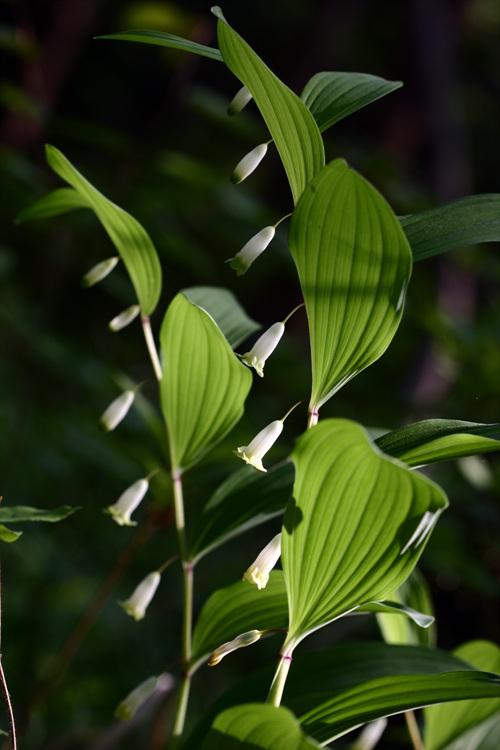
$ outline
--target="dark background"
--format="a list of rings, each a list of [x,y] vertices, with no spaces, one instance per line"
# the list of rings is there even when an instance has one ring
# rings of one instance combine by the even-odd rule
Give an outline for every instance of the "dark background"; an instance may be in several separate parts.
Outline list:
[[[119,529],[100,511],[148,468],[164,461],[163,452],[137,411],[111,436],[101,433],[97,419],[126,375],[145,384],[142,392],[155,403],[155,386],[138,324],[116,335],[107,331],[106,322],[135,299],[122,268],[93,290],[82,290],[79,277],[97,261],[115,252],[90,211],[16,227],[17,212],[60,183],[44,164],[43,143],[55,144],[107,195],[139,219],[156,243],[165,271],[163,298],[152,323],[158,331],[163,310],[177,290],[193,284],[219,284],[233,289],[250,314],[266,326],[284,316],[300,298],[283,227],[269,250],[241,280],[224,263],[254,232],[290,210],[291,199],[277,156],[272,152],[252,178],[236,188],[227,179],[239,158],[267,135],[253,104],[238,118],[228,118],[224,110],[239,85],[221,64],[178,52],[140,45],[92,40],[95,35],[131,28],[157,28],[215,45],[215,23],[208,4],[79,0],[1,2],[0,48],[2,56],[1,110],[0,369],[0,491],[5,503],[51,507],[66,503],[82,506],[81,512],[58,526],[29,526],[17,544],[1,548],[3,587],[3,653],[25,749],[160,747],[173,703],[170,699],[153,709],[138,726],[116,731],[112,714],[117,703],[140,681],[167,668],[175,670],[179,642],[180,598],[178,569],[170,568],[144,622],[134,624],[116,605],[148,571],[159,565],[174,550],[169,484],[161,474],[137,516],[142,521],[137,530]],[[341,155],[379,187],[400,215],[473,193],[500,191],[500,5],[497,0],[390,0],[262,1],[224,4],[225,15],[279,76],[298,92],[318,70],[362,71],[404,81],[404,88],[338,124],[326,134],[327,159]],[[389,352],[327,404],[322,416],[344,415],[381,430],[430,416],[499,421],[500,314],[498,245],[483,245],[416,265],[404,320]],[[481,488],[456,462],[435,467],[430,474],[447,490],[452,504],[435,531],[421,564],[436,601],[439,646],[450,649],[471,638],[498,639],[499,507],[500,471],[496,458],[480,459],[488,474]],[[309,392],[308,342],[304,316],[298,313],[247,402],[247,413],[232,435],[187,480],[188,522],[221,479],[240,466],[230,451]],[[196,573],[196,609],[215,588],[234,582],[280,524],[274,523],[234,540],[202,561]],[[245,670],[274,658],[279,642],[271,639],[227,659],[215,671],[204,668],[195,682],[192,706],[196,714]],[[304,645],[312,649],[347,639],[379,638],[373,620],[330,626]],[[270,458],[285,456],[303,427],[304,415],[295,413]],[[402,722],[395,718],[383,746],[406,747]]]

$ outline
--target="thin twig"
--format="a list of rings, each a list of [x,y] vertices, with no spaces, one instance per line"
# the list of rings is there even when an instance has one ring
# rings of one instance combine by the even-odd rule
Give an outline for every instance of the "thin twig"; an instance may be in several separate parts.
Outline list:
[[[151,327],[149,316],[142,315],[141,318],[142,326],[147,347],[155,375],[157,380],[161,382],[162,376],[162,369],[159,357]]]
[[[405,718],[408,730],[414,749],[415,750],[425,750],[424,744],[421,735],[415,715],[415,713],[411,710],[405,712]]]
[[[2,602],[1,568],[0,571],[0,681],[7,709],[9,719],[11,744],[12,750],[17,750],[17,737],[15,719],[11,700],[5,673],[3,667],[1,647],[1,642]]]

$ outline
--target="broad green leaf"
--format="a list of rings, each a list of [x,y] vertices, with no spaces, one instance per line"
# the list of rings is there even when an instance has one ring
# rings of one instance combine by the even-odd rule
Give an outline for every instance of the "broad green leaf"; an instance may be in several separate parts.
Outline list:
[[[0,524],[0,540],[7,543],[11,543],[17,541],[22,534],[22,532],[16,532],[10,529],[2,524]]]
[[[155,248],[149,236],[137,220],[102,194],[81,174],[76,169],[60,151],[52,146],[46,145],[47,160],[51,168],[77,191],[92,209],[108,234],[123,260],[131,279],[143,314],[150,315],[156,307],[161,289],[161,268]]]
[[[497,698],[493,700],[477,702],[471,700],[458,702],[454,704],[430,707],[425,710],[425,745],[427,750],[444,750],[448,745],[474,726],[478,725],[493,715],[500,711],[500,676],[497,681],[499,688]],[[500,648],[491,642],[478,640],[466,643],[455,650],[454,654],[461,659],[477,669],[487,672],[496,673],[500,672]]]
[[[262,703],[263,704],[247,704],[230,708],[219,715],[215,720],[202,745],[200,750],[312,750],[320,747],[317,743],[304,735],[299,723],[290,711],[285,708]]]
[[[421,617],[428,618],[428,627],[401,615],[380,612],[377,616],[377,621],[385,641],[394,644],[435,645],[436,638],[432,600],[425,580],[416,568],[410,576],[397,591],[391,594],[390,598],[395,599],[402,605],[418,612]],[[420,626],[415,628],[415,624]]]
[[[261,591],[245,581],[240,581],[213,593],[207,601],[202,609],[194,631],[192,664],[197,666],[206,659],[214,649],[242,633],[255,629],[261,630],[286,628],[288,620],[288,611],[284,581],[282,571],[272,571],[266,588]]]
[[[301,94],[301,98],[309,109],[317,122],[320,131],[324,131],[349,115],[388,94],[398,89],[403,85],[401,81],[389,81],[374,75],[352,72],[321,72],[316,74],[309,80]]]
[[[332,419],[323,421],[300,437],[292,456],[296,471],[293,496],[285,515],[282,538],[282,561],[288,595],[290,618],[288,641],[292,648],[309,633],[364,604],[383,599],[401,585],[413,569],[440,514],[447,505],[446,496],[437,485],[379,451],[361,426],[348,420]]]
[[[163,377],[161,383],[162,406],[169,436],[172,470],[184,470],[195,463],[230,431],[243,414],[245,400],[251,387],[252,379],[250,372],[237,358],[217,325],[210,315],[192,303],[182,294],[178,294],[170,304],[163,322],[160,335],[163,363]]]
[[[24,506],[0,507],[0,523],[8,522],[13,523],[38,522],[58,522],[65,519],[81,509],[76,506],[71,506],[65,505],[50,509],[43,509]]]
[[[422,260],[457,248],[483,243],[500,241],[500,194],[482,194],[463,198],[443,206],[400,218],[401,223],[412,249],[414,261]]]
[[[312,363],[312,385],[311,408],[316,410],[349,380],[380,357],[388,347],[400,322],[412,265],[410,248],[392,209],[375,189],[342,160],[336,160],[324,168],[305,190],[292,218],[289,242],[291,252],[297,267],[305,302],[309,325]]]
[[[500,712],[493,715],[493,716],[470,729],[449,745],[446,750],[498,750],[500,742]]]
[[[265,121],[279,153],[289,181],[295,204],[306,186],[324,165],[324,148],[321,135],[312,115],[300,98],[283,83],[276,76],[241,37],[226,22],[219,8],[212,9],[219,19],[218,24],[218,37],[220,49],[225,63],[234,74],[250,91]]]
[[[169,33],[153,30],[147,30],[139,29],[105,35],[97,36],[96,39],[136,42],[146,44],[176,49],[199,55],[217,61],[222,61],[222,57],[219,50]]]
[[[400,459],[411,466],[420,466],[431,463],[476,454],[487,453],[500,450],[500,424],[496,423],[486,424],[469,422],[458,420],[431,419],[408,425],[390,432],[377,439],[376,443],[381,450]]]
[[[265,473],[255,471],[252,467],[246,466],[230,475],[218,488],[206,504],[196,525],[190,550],[191,559],[196,562],[209,552],[234,537],[282,513],[292,493],[294,471],[291,463],[284,463],[276,466]]]
[[[59,188],[52,191],[38,200],[33,204],[19,213],[16,219],[16,223],[22,223],[26,221],[45,219],[64,214],[76,209],[90,207],[87,201],[82,195],[72,188]]]
[[[249,317],[232,292],[222,287],[198,286],[183,289],[182,293],[193,303],[204,309],[210,314],[226,337],[232,348],[236,348],[242,341],[261,328],[260,324]]]

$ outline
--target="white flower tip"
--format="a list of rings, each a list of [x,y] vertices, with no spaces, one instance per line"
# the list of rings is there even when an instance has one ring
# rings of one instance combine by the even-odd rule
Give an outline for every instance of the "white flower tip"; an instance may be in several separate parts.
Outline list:
[[[109,329],[113,332],[117,332],[121,330],[130,324],[139,315],[140,309],[139,305],[132,305],[113,318],[108,325]]]
[[[264,547],[252,564],[243,575],[243,579],[256,586],[260,590],[265,588],[269,580],[270,573],[278,561],[281,554],[281,533],[279,533]]]
[[[234,451],[235,455],[236,455],[248,464],[252,466],[258,470],[262,472],[267,472],[267,469],[263,465],[261,459],[257,457],[249,455],[247,451],[248,451],[248,446],[240,446]]]
[[[253,98],[252,95],[246,86],[242,86],[238,91],[233,98],[228,106],[228,110],[227,111],[229,116],[233,116],[241,112]]]
[[[132,527],[137,526],[137,522],[132,521],[129,515],[117,508],[115,503],[115,505],[108,506],[108,507],[104,509],[104,513],[111,516],[114,522],[121,526],[125,526]]]
[[[135,391],[131,390],[125,391],[112,401],[100,418],[101,426],[107,431],[111,431],[115,429],[126,416],[135,398]]]
[[[251,630],[240,635],[230,641],[223,644],[214,651],[211,655],[208,662],[208,666],[214,666],[220,663],[225,656],[238,649],[246,647],[260,640],[265,631],[255,630]]]
[[[136,588],[130,597],[126,600],[119,603],[123,610],[136,621],[142,620],[151,601],[155,594],[161,579],[161,575],[158,571],[154,571],[146,576]]]
[[[236,271],[237,276],[244,275],[250,267],[251,263],[245,262],[245,260],[237,255],[233,257],[226,260],[225,262],[229,264],[230,268]]]
[[[258,590],[262,590],[266,587],[269,580],[269,573],[265,571],[261,570],[255,566],[251,566],[243,575],[243,579],[249,583],[257,586]]]
[[[85,287],[90,287],[106,278],[116,266],[119,261],[119,256],[114,256],[98,263],[89,270],[82,278],[82,285]]]
[[[234,170],[231,177],[231,181],[235,184],[239,184],[254,172],[266,154],[268,149],[268,143],[263,143],[256,146],[239,161]]]

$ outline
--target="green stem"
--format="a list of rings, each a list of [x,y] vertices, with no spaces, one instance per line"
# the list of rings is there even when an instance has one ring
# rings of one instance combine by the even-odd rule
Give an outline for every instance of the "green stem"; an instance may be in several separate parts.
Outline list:
[[[162,376],[162,369],[159,357],[151,327],[149,316],[142,315],[141,318],[142,326],[147,348],[149,353],[154,372],[157,380],[161,382]]]
[[[291,651],[288,651],[280,655],[280,659],[273,679],[267,699],[267,702],[277,707],[280,706],[288,673],[291,665],[292,657]]]
[[[309,410],[308,417],[308,421],[307,428],[309,429],[315,426],[318,422],[319,418],[319,414],[317,409],[312,407]]]

